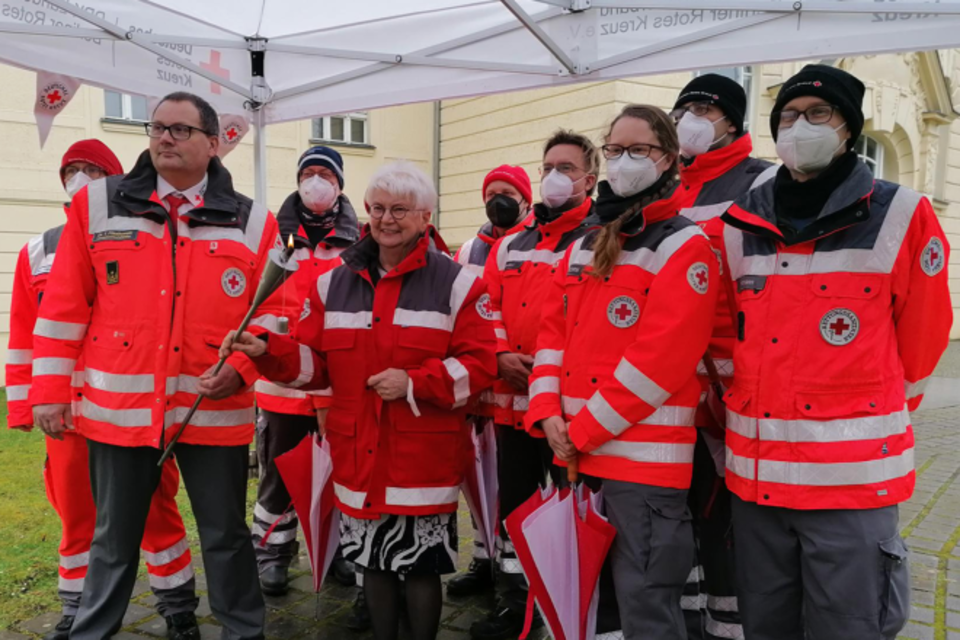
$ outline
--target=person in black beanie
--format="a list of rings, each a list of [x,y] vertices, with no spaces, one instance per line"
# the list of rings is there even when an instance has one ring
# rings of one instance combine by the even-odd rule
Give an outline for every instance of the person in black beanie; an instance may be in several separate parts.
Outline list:
[[[726,483],[731,492],[738,601],[745,640],[894,640],[909,617],[910,582],[908,552],[899,534],[899,504],[911,498],[916,480],[911,412],[919,407],[925,386],[948,342],[953,315],[948,282],[949,247],[929,200],[907,187],[876,179],[852,149],[863,128],[863,83],[834,66],[809,65],[782,85],[769,123],[783,164],[776,177],[740,197],[724,214],[723,281],[735,303],[734,380],[724,397],[726,408]]]
[[[726,291],[720,289],[708,355],[714,362],[715,377],[703,362],[697,369],[703,395],[696,412],[697,440],[695,450],[692,481],[688,498],[697,540],[697,557],[681,601],[690,640],[742,637],[735,593],[734,562],[729,533],[731,517],[729,494],[722,482],[724,449],[722,425],[722,389],[730,386],[733,372],[732,355],[736,335]],[[719,216],[739,197],[774,174],[771,163],[751,156],[753,148],[751,135],[743,129],[748,97],[740,84],[730,78],[715,74],[705,74],[695,78],[681,91],[671,114],[676,122],[681,155],[679,166],[681,182],[680,190],[687,200],[679,214],[697,223],[719,254],[723,241],[724,225]]]
[[[687,165],[697,157],[710,151],[727,146],[745,134],[744,121],[748,98],[740,84],[727,77],[712,73],[698,76],[686,85],[678,97],[671,115],[677,124],[682,161]]]
[[[329,395],[307,393],[279,387],[265,380],[256,382],[257,405],[260,411],[257,424],[257,453],[261,473],[252,529],[252,534],[259,567],[261,587],[266,595],[283,595],[288,589],[288,568],[298,552],[296,513],[290,508],[290,497],[274,462],[275,458],[293,448],[309,433],[315,432],[325,416],[331,399]],[[295,257],[299,263],[298,273],[276,295],[284,308],[293,312],[284,314],[288,332],[295,335],[302,305],[317,277],[337,264],[339,253],[359,240],[358,220],[350,201],[342,192],[344,182],[343,159],[336,150],[323,146],[315,146],[303,153],[298,162],[297,177],[298,189],[287,197],[277,215],[280,236],[284,241],[292,235],[296,248]],[[356,583],[353,566],[338,555],[331,567],[331,574],[345,586]],[[352,615],[353,625],[362,630],[369,627],[366,605],[361,602]],[[283,332],[283,328],[274,326],[270,330]]]

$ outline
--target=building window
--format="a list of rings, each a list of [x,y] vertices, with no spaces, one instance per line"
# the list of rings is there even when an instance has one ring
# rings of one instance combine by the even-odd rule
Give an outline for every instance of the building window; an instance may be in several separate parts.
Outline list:
[[[866,135],[862,135],[853,147],[859,157],[870,169],[875,179],[883,179],[883,146],[877,140]]]
[[[312,136],[315,140],[338,143],[361,145],[370,145],[368,113],[364,112],[355,112],[343,115],[330,116],[314,119]]]
[[[148,111],[146,98],[142,96],[136,96],[109,91],[105,91],[105,114],[106,118],[116,120],[124,120],[138,122],[144,122],[148,120]]]
[[[744,116],[744,131],[750,131],[750,123],[753,119],[753,115],[755,102],[754,97],[754,66],[737,66],[733,67],[725,67],[702,70],[694,72],[694,78],[709,73],[713,73],[733,79],[743,87],[747,98],[747,110]]]

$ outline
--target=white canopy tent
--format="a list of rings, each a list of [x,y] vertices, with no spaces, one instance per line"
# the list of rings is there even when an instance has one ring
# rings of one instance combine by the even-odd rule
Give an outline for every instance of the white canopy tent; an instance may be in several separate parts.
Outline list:
[[[0,0],[0,60],[17,66],[74,77],[87,84],[153,98],[184,89],[208,98],[223,113],[248,115],[254,124],[258,199],[265,198],[265,124],[407,103],[711,67],[960,46],[960,0],[171,0]]]

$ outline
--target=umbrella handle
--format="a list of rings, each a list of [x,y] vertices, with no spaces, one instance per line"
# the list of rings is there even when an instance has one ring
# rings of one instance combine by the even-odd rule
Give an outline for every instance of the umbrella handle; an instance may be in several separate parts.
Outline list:
[[[575,484],[578,480],[578,460],[576,457],[568,462],[567,469],[567,479],[570,484]]]

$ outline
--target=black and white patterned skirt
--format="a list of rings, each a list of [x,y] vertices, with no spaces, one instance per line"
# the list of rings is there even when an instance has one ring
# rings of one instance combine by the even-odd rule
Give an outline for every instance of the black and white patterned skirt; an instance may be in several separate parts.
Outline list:
[[[366,569],[396,572],[402,574],[414,573],[447,574],[456,572],[458,549],[457,514],[453,512],[433,515],[416,516],[384,514],[379,520],[358,519],[342,513],[340,526],[342,551],[344,558],[357,564]]]

